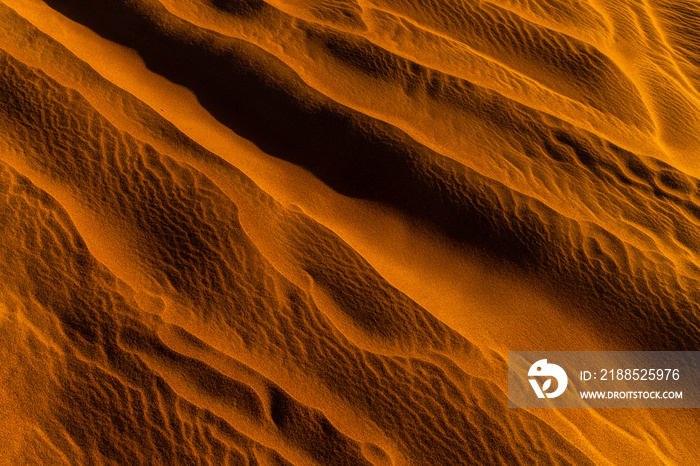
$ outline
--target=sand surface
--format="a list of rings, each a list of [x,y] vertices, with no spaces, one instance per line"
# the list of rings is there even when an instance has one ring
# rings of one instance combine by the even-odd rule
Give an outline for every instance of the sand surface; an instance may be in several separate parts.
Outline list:
[[[700,460],[700,415],[692,410],[528,410],[507,408],[507,352],[514,350],[699,350],[700,333],[700,5],[690,0],[267,0],[0,0],[0,465],[446,465],[501,464],[694,465]]]

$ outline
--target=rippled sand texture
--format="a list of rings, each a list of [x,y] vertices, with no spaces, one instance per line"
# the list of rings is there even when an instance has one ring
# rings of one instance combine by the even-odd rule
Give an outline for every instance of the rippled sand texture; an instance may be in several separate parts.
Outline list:
[[[700,6],[692,1],[406,0],[4,0],[0,1],[0,373],[0,464],[240,465],[697,464],[698,413],[679,410],[519,410],[506,407],[507,350],[698,350],[700,333]]]

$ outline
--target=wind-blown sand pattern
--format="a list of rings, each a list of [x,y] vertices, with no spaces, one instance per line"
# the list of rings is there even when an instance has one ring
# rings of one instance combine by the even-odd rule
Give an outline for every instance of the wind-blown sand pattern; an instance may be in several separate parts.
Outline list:
[[[700,7],[693,1],[610,0],[572,1],[236,0],[1,0],[0,11],[0,464],[241,465],[698,464],[700,420],[692,410],[525,410],[506,407],[507,350],[698,350],[700,337]]]

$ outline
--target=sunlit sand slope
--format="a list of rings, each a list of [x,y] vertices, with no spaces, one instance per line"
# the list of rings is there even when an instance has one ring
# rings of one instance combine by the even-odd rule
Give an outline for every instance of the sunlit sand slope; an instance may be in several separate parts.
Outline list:
[[[504,464],[694,464],[700,423],[693,411],[529,411],[507,408],[506,351],[545,349],[610,350],[697,350],[700,343],[700,162],[700,51],[695,4],[670,2],[384,2],[104,0],[4,0],[0,5],[0,315],[0,422],[1,464],[326,464],[421,465]]]

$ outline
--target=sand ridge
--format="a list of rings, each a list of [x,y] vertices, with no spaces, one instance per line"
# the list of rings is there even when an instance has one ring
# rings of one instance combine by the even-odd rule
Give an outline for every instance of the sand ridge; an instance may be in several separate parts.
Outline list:
[[[7,1],[0,4],[0,216],[2,223],[0,317],[4,358],[10,362],[0,397],[6,464],[688,464],[698,454],[691,438],[699,420],[690,412],[681,413],[684,429],[666,412],[531,412],[506,408],[505,358],[507,349],[534,349],[568,329],[557,349],[696,349],[700,335],[697,256],[698,184],[695,160],[698,98],[694,41],[677,16],[691,13],[665,4],[558,2],[231,2]]]

